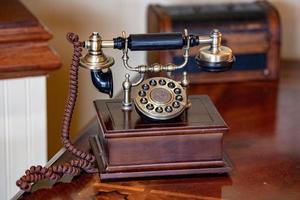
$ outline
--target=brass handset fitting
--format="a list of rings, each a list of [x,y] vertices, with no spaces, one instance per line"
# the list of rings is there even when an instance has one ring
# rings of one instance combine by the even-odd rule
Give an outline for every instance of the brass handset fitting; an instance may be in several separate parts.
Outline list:
[[[91,70],[102,70],[111,67],[114,63],[114,59],[105,55],[102,50],[102,39],[99,33],[97,32],[93,32],[91,36],[90,35],[89,40],[83,42],[83,48],[87,48],[88,52],[80,61],[80,66],[87,68]]]

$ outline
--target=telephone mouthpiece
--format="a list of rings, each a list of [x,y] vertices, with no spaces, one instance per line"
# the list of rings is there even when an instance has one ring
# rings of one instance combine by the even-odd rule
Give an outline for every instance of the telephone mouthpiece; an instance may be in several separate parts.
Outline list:
[[[109,68],[104,71],[105,70],[91,70],[91,79],[94,85],[99,91],[100,92],[110,95],[109,96],[111,99],[113,95],[113,76],[111,71]]]

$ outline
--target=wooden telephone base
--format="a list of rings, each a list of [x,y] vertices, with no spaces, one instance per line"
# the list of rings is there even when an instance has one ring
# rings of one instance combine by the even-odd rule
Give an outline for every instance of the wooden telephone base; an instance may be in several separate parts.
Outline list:
[[[221,174],[231,171],[231,165],[229,161],[226,157],[223,150],[223,134],[228,131],[228,127],[221,117],[208,96],[204,95],[198,96],[188,96],[192,106],[177,118],[167,122],[158,121],[158,122],[148,121],[140,117],[136,110],[124,111],[121,108],[121,100],[98,100],[94,101],[99,121],[99,134],[90,138],[90,142],[93,152],[97,159],[101,180],[127,178],[179,175],[216,173]]]

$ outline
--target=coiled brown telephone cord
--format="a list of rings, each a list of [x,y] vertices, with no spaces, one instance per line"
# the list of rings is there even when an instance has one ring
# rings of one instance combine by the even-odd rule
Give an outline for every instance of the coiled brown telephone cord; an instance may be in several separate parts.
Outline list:
[[[70,71],[69,94],[64,113],[61,132],[61,140],[65,148],[74,155],[79,158],[70,161],[66,163],[53,166],[48,168],[40,166],[33,166],[28,170],[26,170],[25,174],[15,183],[22,190],[27,191],[31,191],[32,184],[44,179],[58,180],[65,174],[69,174],[74,176],[79,175],[82,170],[86,172],[91,173],[98,171],[93,165],[95,161],[95,157],[91,154],[78,149],[72,144],[69,138],[69,133],[72,116],[78,92],[78,77],[79,63],[81,55],[82,47],[82,42],[79,41],[79,36],[73,33],[68,33],[66,37],[67,37],[68,41],[73,44],[74,49],[72,58],[72,62],[70,66]]]

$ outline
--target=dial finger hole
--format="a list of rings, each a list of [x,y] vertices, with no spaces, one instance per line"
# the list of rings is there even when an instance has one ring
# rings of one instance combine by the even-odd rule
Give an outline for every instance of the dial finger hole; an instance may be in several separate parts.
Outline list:
[[[175,94],[181,94],[181,89],[179,88],[175,88],[174,91]]]
[[[160,79],[159,82],[160,85],[165,85],[166,83],[167,82],[163,79]]]
[[[168,112],[172,112],[173,110],[174,109],[170,106],[166,106],[165,111]]]
[[[158,113],[162,113],[163,112],[163,108],[159,106],[160,107],[158,107],[154,110]]]
[[[147,84],[143,84],[142,87],[143,90],[148,90],[149,89],[149,85]]]
[[[174,98],[179,101],[183,101],[183,99],[182,95],[178,95]]]
[[[147,104],[148,102],[149,101],[145,98],[141,98],[140,101],[142,104]]]
[[[156,80],[152,79],[153,80],[150,80],[149,84],[152,86],[156,86],[157,84]]]
[[[175,87],[175,83],[174,82],[170,82],[167,84],[170,89],[171,87],[171,89]]]
[[[154,109],[154,105],[152,104],[147,104],[146,107],[148,110],[153,110]]]
[[[138,93],[140,97],[145,97],[146,96],[146,92],[142,90],[140,91],[138,92],[140,93]]]
[[[179,108],[180,106],[180,102],[176,101],[172,103],[172,106],[175,108]]]

